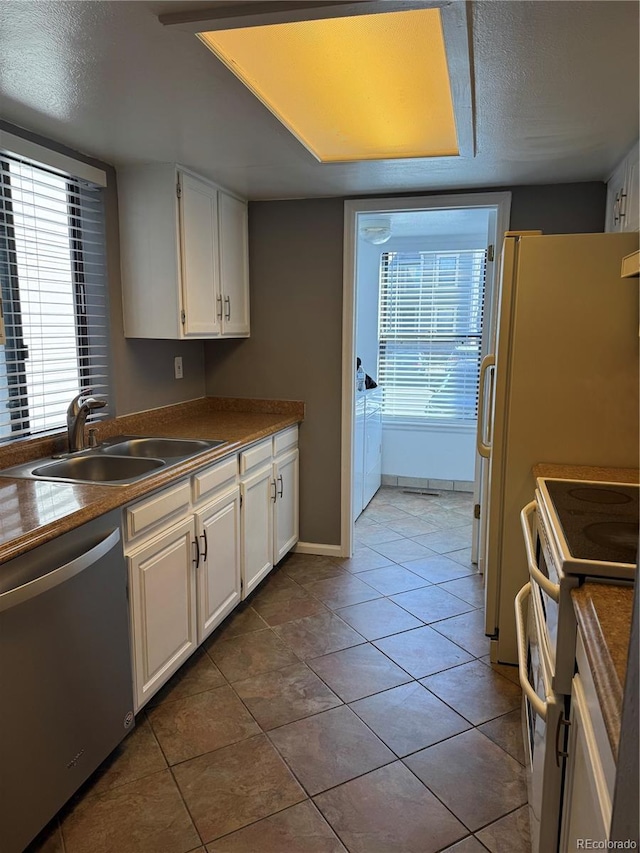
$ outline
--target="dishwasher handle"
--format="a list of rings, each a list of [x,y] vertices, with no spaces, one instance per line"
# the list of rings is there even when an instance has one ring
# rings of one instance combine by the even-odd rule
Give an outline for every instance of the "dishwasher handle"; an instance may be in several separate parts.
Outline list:
[[[28,601],[45,592],[52,589],[77,575],[94,564],[112,549],[120,540],[120,530],[116,528],[108,535],[89,550],[70,561],[37,578],[6,591],[0,594],[0,612],[6,611],[13,607]]]

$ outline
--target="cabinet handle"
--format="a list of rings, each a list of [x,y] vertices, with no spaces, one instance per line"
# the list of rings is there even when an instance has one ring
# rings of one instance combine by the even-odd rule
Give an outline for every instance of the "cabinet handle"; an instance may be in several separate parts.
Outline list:
[[[226,306],[225,313],[225,319],[230,320],[231,316],[230,297],[225,295],[224,299],[225,305]]]
[[[273,487],[273,493],[272,500],[275,504],[277,497],[277,487],[276,480],[274,479],[271,484]]]
[[[207,532],[205,528],[203,534],[199,537],[203,540],[202,561],[206,563],[208,551]]]
[[[196,551],[196,555],[193,559],[194,567],[198,568],[200,561],[200,552],[198,540],[198,536],[193,542],[195,546]]]
[[[219,293],[216,297],[217,307],[217,319],[222,320],[223,311],[222,304],[222,297]]]
[[[557,767],[560,767],[560,759],[569,757],[569,753],[560,749],[560,734],[562,725],[569,729],[571,724],[569,720],[565,719],[562,714],[559,716],[556,729],[555,744],[555,758]]]
[[[283,496],[283,479],[282,475],[278,475],[278,480],[280,484],[280,489],[277,494],[281,499]]]

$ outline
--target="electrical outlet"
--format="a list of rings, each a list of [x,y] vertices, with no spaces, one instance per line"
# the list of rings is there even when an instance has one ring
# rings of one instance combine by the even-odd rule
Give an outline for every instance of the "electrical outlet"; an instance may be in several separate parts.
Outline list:
[[[182,357],[179,356],[174,358],[174,371],[176,379],[183,379],[183,362]]]

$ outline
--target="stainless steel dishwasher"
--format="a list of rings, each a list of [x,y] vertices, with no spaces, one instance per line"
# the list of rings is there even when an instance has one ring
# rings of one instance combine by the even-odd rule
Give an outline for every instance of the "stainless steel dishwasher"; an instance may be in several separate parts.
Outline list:
[[[114,511],[0,566],[0,852],[19,853],[134,726],[126,568],[122,550],[119,513]]]

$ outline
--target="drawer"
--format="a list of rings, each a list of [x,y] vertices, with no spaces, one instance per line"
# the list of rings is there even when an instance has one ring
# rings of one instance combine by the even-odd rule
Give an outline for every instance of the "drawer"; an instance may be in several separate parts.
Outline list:
[[[163,490],[157,494],[125,509],[125,529],[126,537],[129,541],[153,528],[157,523],[189,508],[191,495],[191,486],[189,480],[182,482],[175,486]]]
[[[272,452],[272,439],[269,438],[253,446],[247,450],[240,453],[240,474],[243,475],[259,465],[271,460]]]
[[[298,427],[297,425],[276,434],[273,438],[273,455],[276,456],[287,450],[297,446],[298,442]]]
[[[192,480],[193,499],[194,503],[215,490],[235,483],[237,479],[238,467],[238,460],[236,454],[232,457],[222,462],[216,464],[193,475]]]

